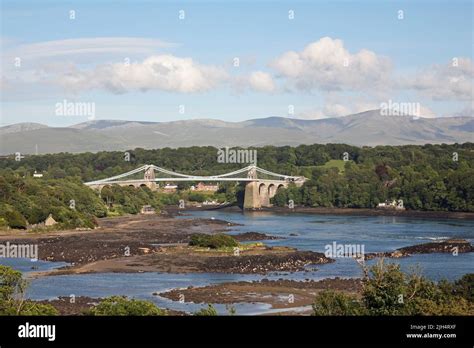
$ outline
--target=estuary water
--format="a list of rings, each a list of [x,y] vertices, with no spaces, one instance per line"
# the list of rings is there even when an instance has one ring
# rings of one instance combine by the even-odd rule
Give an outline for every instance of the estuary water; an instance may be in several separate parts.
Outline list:
[[[247,232],[258,232],[283,238],[284,239],[263,241],[269,245],[283,245],[305,250],[324,252],[327,245],[338,244],[352,244],[363,245],[365,253],[387,251],[407,246],[451,238],[462,238],[474,242],[474,221],[419,219],[403,217],[376,217],[300,214],[277,214],[264,212],[246,213],[215,211],[196,211],[177,218],[215,218],[242,225],[231,227],[231,234]],[[224,282],[282,278],[287,279],[304,280],[340,277],[348,278],[361,276],[360,266],[351,258],[336,258],[336,262],[324,265],[309,266],[306,271],[291,273],[272,273],[265,275],[244,275],[211,273],[193,274],[169,274],[156,272],[146,273],[117,273],[51,276],[31,280],[27,295],[33,299],[51,299],[61,296],[79,296],[102,297],[113,295],[124,295],[154,301],[159,307],[192,312],[198,310],[203,304],[185,303],[169,300],[153,294],[176,288],[185,288],[189,286],[202,286]],[[474,253],[456,254],[437,254],[415,255],[410,257],[387,261],[399,263],[403,269],[409,271],[413,269],[434,280],[446,279],[456,280],[466,273],[474,273]],[[33,262],[21,259],[0,259],[0,264],[7,264],[26,273],[60,267],[65,264],[39,261]],[[258,303],[236,303],[234,306],[238,314],[251,315],[272,312],[269,305]],[[227,308],[223,305],[215,305],[219,313],[227,313]],[[372,260],[367,263],[372,264],[376,260]]]

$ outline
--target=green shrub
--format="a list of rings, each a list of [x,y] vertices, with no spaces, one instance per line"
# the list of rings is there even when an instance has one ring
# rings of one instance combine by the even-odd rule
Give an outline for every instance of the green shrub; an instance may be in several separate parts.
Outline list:
[[[474,314],[474,304],[464,297],[457,294],[454,289],[454,284],[445,281],[441,281],[437,283],[415,273],[403,273],[400,269],[400,265],[396,264],[385,264],[382,259],[368,271],[366,279],[364,279],[363,301],[370,314],[375,315],[470,315]]]
[[[367,313],[362,303],[352,296],[345,294],[341,292],[337,292],[330,290],[325,290],[318,294],[315,301],[312,306],[313,308],[313,314],[319,316],[337,316],[362,315]]]
[[[188,194],[188,200],[191,201],[202,203],[203,202],[207,199],[207,195],[206,195],[202,193],[196,192],[192,192]]]
[[[474,273],[469,273],[471,274],[465,274],[462,278],[455,282],[454,287],[454,289],[455,293],[465,298],[469,301],[474,302]]]
[[[373,315],[393,315],[402,314],[399,312],[406,310],[404,304],[411,294],[408,290],[408,282],[404,273],[402,273],[398,264],[385,264],[381,262],[370,268],[369,275],[364,281],[363,299],[366,306]]]
[[[12,269],[11,267],[0,265],[0,315],[45,315],[49,316],[58,314],[57,310],[52,306],[47,304],[41,304],[28,300],[23,300],[27,286],[27,282],[22,277],[21,272]]]
[[[189,245],[193,246],[204,247],[215,249],[227,247],[236,247],[240,244],[231,236],[222,234],[211,235],[205,234],[193,234],[189,243]]]
[[[20,229],[26,229],[26,221],[25,219],[18,211],[14,210],[10,210],[5,213],[5,219],[7,220],[9,228]]]
[[[46,304],[37,303],[33,301],[28,300],[23,302],[21,308],[20,312],[15,315],[30,316],[55,316],[59,314],[58,310],[54,307],[52,305]]]
[[[134,299],[129,299],[123,296],[111,296],[103,300],[96,306],[90,310],[90,314],[94,316],[159,316],[166,315],[166,311],[157,307],[153,302]]]
[[[216,316],[218,315],[217,311],[212,304],[208,304],[208,306],[207,308],[203,308],[193,314],[196,316]]]
[[[362,300],[357,300],[353,297],[344,294],[331,291],[323,291],[317,296],[313,305],[313,311],[315,315],[474,315],[474,304],[472,295],[473,283],[473,274],[467,274],[455,283],[451,283],[447,281],[434,282],[415,273],[403,273],[398,264],[384,264],[383,260],[369,268],[365,268],[365,275],[363,283]]]

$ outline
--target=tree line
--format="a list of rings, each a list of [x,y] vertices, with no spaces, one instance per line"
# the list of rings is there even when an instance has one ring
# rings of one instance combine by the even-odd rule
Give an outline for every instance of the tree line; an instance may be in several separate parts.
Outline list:
[[[289,175],[302,175],[308,179],[302,187],[291,186],[286,189],[280,189],[271,201],[278,206],[286,205],[291,200],[298,205],[321,207],[373,208],[385,200],[402,199],[407,209],[445,211],[474,211],[474,143],[455,144],[358,147],[342,144],[286,146],[268,146],[252,148],[257,151],[258,166],[271,171]],[[249,164],[218,163],[218,148],[208,147],[168,148],[151,150],[139,149],[122,152],[81,153],[77,154],[65,153],[26,156],[17,162],[13,156],[0,159],[0,225],[20,228],[43,221],[49,214],[64,227],[94,227],[96,218],[115,214],[138,213],[143,205],[150,205],[157,209],[164,205],[178,203],[179,199],[202,201],[208,198],[235,203],[242,199],[242,187],[229,183],[222,184],[219,191],[213,196],[187,192],[190,184],[179,184],[180,192],[173,194],[153,192],[146,188],[110,186],[100,194],[86,187],[83,182],[105,178],[129,171],[145,164],[153,164],[174,171],[197,175],[216,175],[241,168]],[[44,174],[42,178],[33,178],[34,171]],[[334,161],[340,165],[331,166]]]

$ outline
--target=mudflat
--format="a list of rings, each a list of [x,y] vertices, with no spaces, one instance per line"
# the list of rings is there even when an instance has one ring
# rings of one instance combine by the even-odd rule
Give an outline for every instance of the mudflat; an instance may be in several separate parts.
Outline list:
[[[321,264],[334,261],[322,253],[307,251],[299,251],[293,248],[283,247],[268,247],[262,244],[240,250],[236,254],[233,249],[225,251],[191,247],[188,243],[193,233],[215,234],[228,232],[231,223],[222,220],[193,218],[177,219],[169,216],[151,215],[139,215],[114,218],[99,219],[99,228],[88,231],[58,231],[42,233],[20,232],[0,234],[0,242],[38,244],[39,259],[50,261],[62,261],[70,263],[68,267],[48,272],[35,274],[34,276],[77,273],[112,272],[156,272],[187,273],[191,272],[220,273],[263,274],[273,271],[300,271],[310,264]],[[248,240],[249,235],[245,234],[239,239]],[[258,234],[257,239],[264,239],[265,235]]]
[[[311,313],[312,311],[311,306],[317,294],[324,290],[332,290],[341,291],[356,296],[360,296],[362,288],[362,279],[350,279],[332,278],[318,281],[299,281],[282,279],[276,280],[272,280],[264,279],[260,281],[246,282],[245,281],[224,283],[200,287],[191,287],[184,289],[174,289],[170,291],[155,294],[175,301],[184,300],[185,302],[204,303],[216,303],[229,304],[242,302],[253,303],[263,303],[270,304],[273,309],[280,309],[285,310],[285,314],[291,314],[288,310],[298,308],[298,314]]]

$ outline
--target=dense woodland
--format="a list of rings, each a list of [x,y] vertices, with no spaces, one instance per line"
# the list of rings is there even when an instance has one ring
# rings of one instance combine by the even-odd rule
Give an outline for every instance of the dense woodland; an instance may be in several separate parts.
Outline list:
[[[280,189],[272,200],[275,205],[284,206],[291,199],[297,205],[324,207],[375,208],[378,203],[394,199],[401,199],[407,209],[422,210],[463,211],[474,211],[474,143],[446,145],[357,147],[341,144],[286,146],[282,147],[268,146],[257,148],[259,167],[278,173],[304,176],[309,179],[303,186]],[[107,152],[74,154],[66,153],[26,156],[17,162],[13,156],[0,159],[0,225],[20,228],[43,221],[50,213],[63,227],[94,227],[96,217],[138,212],[143,205],[148,204],[158,209],[165,204],[177,204],[179,199],[202,201],[208,198],[235,203],[242,197],[242,187],[227,183],[212,197],[186,190],[191,183],[179,184],[179,193],[167,194],[151,191],[146,188],[119,187],[115,186],[104,189],[100,195],[82,184],[86,181],[97,180],[126,172],[145,164],[153,164],[173,171],[199,175],[215,175],[244,167],[249,164],[223,164],[217,162],[217,149],[213,147],[190,147],[175,149],[168,148],[153,150],[136,149],[129,151],[129,162],[124,152]],[[35,171],[44,174],[43,178],[32,178]],[[74,199],[74,210],[69,204]]]

